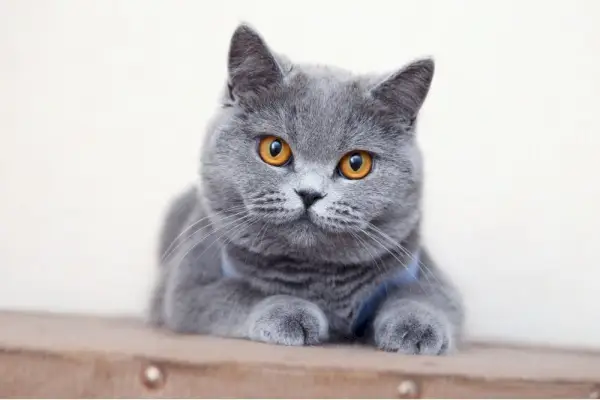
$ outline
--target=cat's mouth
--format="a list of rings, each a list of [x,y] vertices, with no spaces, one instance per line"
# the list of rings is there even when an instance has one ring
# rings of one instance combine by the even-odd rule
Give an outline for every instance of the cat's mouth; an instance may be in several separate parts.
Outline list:
[[[321,230],[315,222],[311,218],[308,213],[304,213],[294,221],[292,223],[296,229],[300,230],[306,233],[315,232]]]
[[[309,223],[313,225],[314,225],[310,218],[308,211],[305,211],[304,213],[300,215],[296,221],[296,222],[305,223]]]
[[[318,213],[309,209],[300,215],[295,221],[295,223],[308,228],[312,228],[313,232],[317,233],[325,233],[329,232],[327,225],[323,223],[327,218],[318,214]]]

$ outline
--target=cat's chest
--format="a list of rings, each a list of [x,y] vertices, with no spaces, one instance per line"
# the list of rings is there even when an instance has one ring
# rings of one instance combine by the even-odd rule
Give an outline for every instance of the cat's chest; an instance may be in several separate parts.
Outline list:
[[[351,335],[353,323],[360,307],[364,302],[364,298],[371,281],[365,277],[351,277],[345,280],[340,276],[325,276],[317,273],[312,276],[308,275],[296,285],[287,285],[266,280],[262,282],[272,294],[286,294],[308,300],[318,305],[327,314],[332,330],[345,335]]]
[[[287,258],[272,258],[268,260],[252,260],[252,262],[242,262],[237,258],[224,254],[223,259],[223,267],[225,275],[240,274],[254,286],[267,294],[285,294],[305,299],[317,304],[328,314],[342,321],[346,324],[350,324],[365,294],[376,279],[372,269],[368,266],[349,266],[300,261]]]

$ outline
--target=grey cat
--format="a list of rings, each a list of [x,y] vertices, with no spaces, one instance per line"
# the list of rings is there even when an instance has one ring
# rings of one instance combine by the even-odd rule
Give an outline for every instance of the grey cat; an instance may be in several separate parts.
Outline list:
[[[272,53],[259,35],[247,25],[240,25],[232,36],[228,60],[228,81],[220,108],[209,126],[202,152],[199,184],[180,195],[171,206],[162,232],[160,248],[161,263],[160,276],[151,301],[150,322],[177,332],[208,334],[287,345],[313,345],[326,342],[363,341],[384,350],[410,354],[441,355],[457,347],[463,324],[463,307],[458,292],[435,265],[420,241],[422,165],[415,137],[416,119],[433,79],[434,63],[429,59],[418,60],[388,76],[359,76],[331,67],[293,64],[285,57]]]

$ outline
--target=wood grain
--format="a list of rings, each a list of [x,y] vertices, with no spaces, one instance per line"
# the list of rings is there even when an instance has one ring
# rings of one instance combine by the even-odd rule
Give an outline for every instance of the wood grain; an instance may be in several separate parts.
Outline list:
[[[418,390],[414,397],[435,398],[591,398],[600,390],[600,354],[596,352],[521,347],[486,344],[471,344],[457,354],[446,357],[410,357],[380,352],[364,347],[324,347],[296,348],[266,345],[243,341],[194,336],[180,336],[152,330],[133,320],[18,313],[0,313],[0,397],[11,398],[99,398],[134,397],[171,398],[175,397],[320,398],[402,398],[397,387],[406,380],[414,382]],[[163,377],[157,385],[149,384],[143,375],[149,366],[158,368]]]

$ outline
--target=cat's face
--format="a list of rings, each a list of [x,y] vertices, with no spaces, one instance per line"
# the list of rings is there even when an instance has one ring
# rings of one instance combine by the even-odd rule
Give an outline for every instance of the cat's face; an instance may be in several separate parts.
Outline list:
[[[431,61],[426,61],[414,71],[407,69],[386,79],[353,76],[348,73],[324,67],[294,66],[280,59],[275,59],[258,36],[246,27],[242,27],[234,34],[230,56],[230,83],[224,105],[215,119],[204,147],[202,173],[204,192],[211,210],[216,212],[224,234],[232,240],[250,243],[256,247],[260,242],[286,244],[294,248],[312,248],[347,237],[368,239],[370,229],[385,229],[392,218],[396,229],[409,230],[418,220],[421,174],[420,156],[415,143],[413,129],[417,111],[425,97],[433,71]],[[407,97],[405,103],[399,104],[403,96]]]

